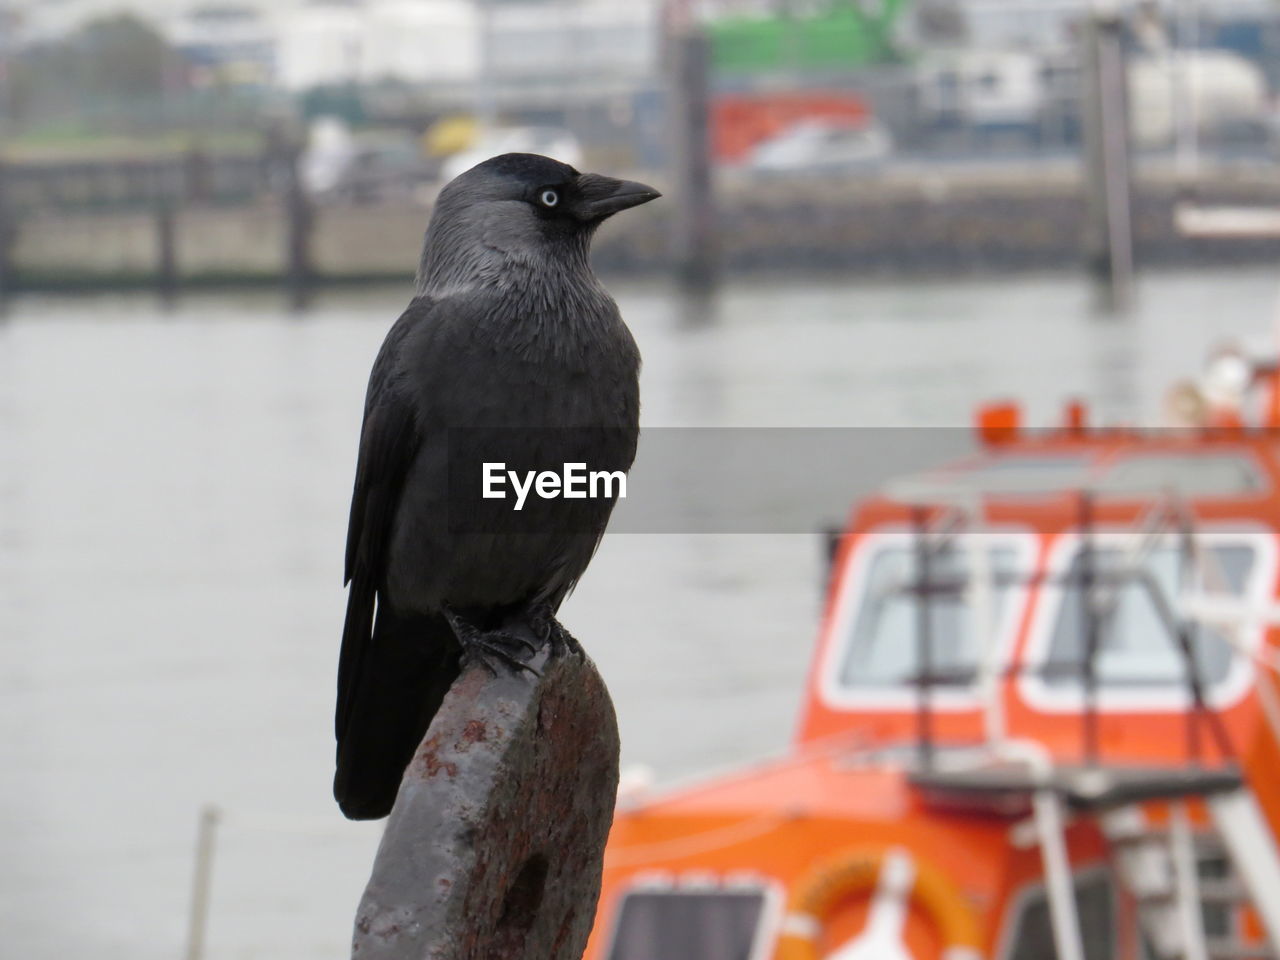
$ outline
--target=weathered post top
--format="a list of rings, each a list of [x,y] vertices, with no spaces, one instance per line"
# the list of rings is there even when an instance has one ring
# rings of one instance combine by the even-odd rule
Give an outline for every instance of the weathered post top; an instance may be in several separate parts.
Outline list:
[[[472,665],[455,682],[405,773],[356,918],[352,958],[369,960],[580,960],[591,929],[599,895],[604,847],[612,821],[617,786],[619,745],[615,714],[606,688],[590,659],[576,654],[550,655],[544,650],[531,663],[542,673],[494,676],[482,665]]]

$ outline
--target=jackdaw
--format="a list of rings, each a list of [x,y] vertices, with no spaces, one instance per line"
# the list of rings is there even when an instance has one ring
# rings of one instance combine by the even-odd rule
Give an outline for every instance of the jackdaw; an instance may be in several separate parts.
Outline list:
[[[429,222],[413,300],[390,330],[375,360],[368,387],[346,546],[345,577],[350,589],[338,670],[336,798],[346,817],[371,820],[390,813],[403,772],[444,696],[469,657],[513,669],[550,638],[572,642],[553,620],[559,605],[585,571],[608,521],[618,494],[539,501],[535,511],[481,493],[480,463],[538,466],[584,463],[610,471],[630,469],[638,439],[640,357],[634,338],[588,264],[591,237],[605,218],[661,195],[648,185],[589,174],[539,155],[508,154],[480,163],[442,189]]]

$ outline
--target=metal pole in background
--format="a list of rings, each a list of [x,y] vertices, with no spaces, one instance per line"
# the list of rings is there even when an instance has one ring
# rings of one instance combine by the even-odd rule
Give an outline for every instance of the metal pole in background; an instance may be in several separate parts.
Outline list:
[[[671,173],[673,201],[668,207],[672,212],[674,229],[673,246],[676,274],[682,286],[693,291],[706,290],[714,284],[718,268],[717,237],[711,163],[710,90],[711,45],[709,37],[692,15],[686,0],[676,0],[666,10],[666,47],[668,70],[668,111],[671,133]]]
[[[222,813],[216,806],[206,805],[201,812],[198,831],[187,947],[185,955],[186,960],[203,960],[208,918],[216,829]]]
[[[1198,140],[1199,118],[1198,88],[1193,74],[1197,68],[1199,30],[1196,0],[1181,0],[1178,11],[1178,28],[1176,32],[1177,49],[1174,60],[1178,81],[1176,87],[1177,102],[1175,107],[1176,125],[1176,161],[1180,186],[1184,189],[1195,183],[1199,170]]]
[[[157,255],[156,278],[157,288],[163,305],[167,308],[171,308],[177,300],[178,280],[176,222],[176,216],[172,198],[163,193],[156,206],[156,241]]]
[[[477,4],[477,12],[479,19],[479,54],[478,75],[475,90],[475,116],[479,134],[482,137],[496,126],[497,111],[494,70],[493,29],[493,12],[491,0],[480,0]]]
[[[11,3],[0,3],[0,134],[7,138],[14,133],[16,109],[12,70],[13,64],[13,36],[17,15]],[[6,309],[13,285],[12,252],[17,238],[18,220],[10,204],[10,168],[6,158],[0,157],[0,313]]]
[[[0,159],[0,313],[7,307],[13,284],[12,251],[17,232],[17,221],[13,214],[9,199],[10,165]]]
[[[295,310],[302,310],[309,304],[312,284],[314,279],[311,258],[311,236],[314,218],[312,208],[300,170],[301,147],[291,141],[282,151],[285,174],[285,202],[287,225],[286,274],[291,307]]]
[[[1084,101],[1082,107],[1085,148],[1087,208],[1086,258],[1089,271],[1097,279],[1110,309],[1125,310],[1131,302],[1134,267],[1129,139],[1127,77],[1122,44],[1122,21],[1113,3],[1096,0],[1084,26]]]
[[[160,160],[156,169],[155,224],[156,242],[156,262],[155,275],[157,290],[164,308],[171,309],[176,302],[179,279],[176,209],[181,199],[185,196],[184,181],[185,169],[181,161]]]

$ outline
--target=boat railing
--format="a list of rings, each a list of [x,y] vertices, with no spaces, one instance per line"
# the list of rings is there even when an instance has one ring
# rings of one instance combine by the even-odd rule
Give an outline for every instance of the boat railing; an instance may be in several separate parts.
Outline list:
[[[941,513],[922,503],[912,507],[916,568],[906,589],[916,600],[918,767],[911,780],[932,803],[1031,816],[1020,822],[1042,853],[1053,940],[1059,957],[1084,960],[1084,940],[1077,911],[1066,832],[1069,813],[1096,817],[1138,907],[1147,937],[1164,944],[1159,955],[1196,958],[1214,955],[1208,948],[1187,801],[1198,797],[1205,805],[1209,832],[1216,833],[1272,948],[1280,947],[1280,859],[1269,824],[1246,779],[1222,716],[1208,700],[1198,651],[1203,623],[1229,624],[1230,649],[1277,671],[1277,660],[1266,647],[1249,651],[1238,629],[1259,614],[1275,623],[1275,604],[1267,611],[1216,609],[1200,600],[1229,583],[1218,556],[1199,542],[1190,504],[1174,494],[1165,495],[1146,512],[1118,561],[1099,561],[1096,490],[1071,491],[1076,500],[1075,529],[1080,541],[1076,562],[1061,573],[1010,574],[971,567],[964,576],[933,578],[938,557],[956,535],[955,509]],[[930,606],[937,594],[960,589],[989,594],[1000,581],[1010,585],[1056,583],[1075,587],[1079,599],[1080,659],[1074,662],[1014,659],[988,671],[990,679],[1053,669],[1078,670],[1082,681],[1081,764],[1064,762],[1035,740],[989,737],[980,756],[961,763],[935,763],[932,688],[941,677],[934,667]],[[1123,590],[1136,585],[1150,601],[1159,628],[1179,658],[1189,705],[1185,711],[1188,767],[1163,769],[1102,762],[1099,730],[1099,677],[1097,663],[1107,621],[1119,607]],[[1177,545],[1177,603],[1146,561],[1173,535]],[[1280,732],[1280,706],[1269,682],[1254,687],[1274,733]],[[1169,827],[1151,829],[1141,808],[1149,802],[1166,804]],[[990,600],[974,604],[979,627],[990,628]],[[1205,728],[1217,748],[1218,764],[1205,764]],[[994,631],[977,632],[987,647],[984,663],[993,664]],[[972,557],[991,559],[980,531],[973,544]],[[1256,956],[1264,942],[1222,942]],[[1005,684],[990,684],[987,691],[996,712]]]

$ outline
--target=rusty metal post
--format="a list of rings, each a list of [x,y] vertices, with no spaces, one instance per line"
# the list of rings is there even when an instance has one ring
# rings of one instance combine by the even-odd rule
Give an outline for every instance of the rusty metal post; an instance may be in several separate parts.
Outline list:
[[[453,685],[405,773],[355,920],[352,958],[372,960],[579,960],[585,948],[600,891],[604,847],[612,821],[618,778],[619,742],[613,706],[603,682],[590,660],[576,655],[550,657],[544,650],[532,663],[542,674],[492,676],[483,666],[472,665]]]

